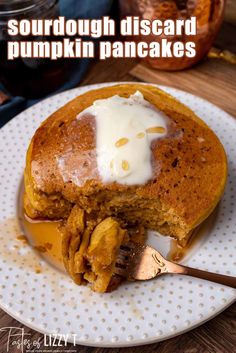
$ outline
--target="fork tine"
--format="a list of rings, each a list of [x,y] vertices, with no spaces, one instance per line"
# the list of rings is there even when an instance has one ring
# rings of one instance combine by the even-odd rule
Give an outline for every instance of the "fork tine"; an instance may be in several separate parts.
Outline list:
[[[122,257],[126,257],[124,258],[129,257],[130,253],[130,250],[121,249],[121,247],[118,254],[118,256]]]
[[[133,258],[136,253],[137,249],[137,244],[132,243],[128,243],[124,245],[121,245],[119,251],[119,252],[116,259],[115,269],[114,272],[119,275],[127,278],[130,277],[131,273],[128,273],[131,271],[132,273],[130,266],[129,266],[132,261],[132,256]]]
[[[127,262],[128,261],[118,256],[116,259],[116,265],[118,265],[126,267]]]
[[[115,266],[114,273],[123,277],[127,277],[127,273],[126,269]]]
[[[130,256],[124,255],[121,253],[119,253],[116,259],[117,260],[122,263],[126,264],[129,260]]]
[[[125,251],[129,252],[135,248],[135,244],[130,242],[131,243],[124,244],[126,245],[121,245],[120,248],[121,250],[125,250]]]

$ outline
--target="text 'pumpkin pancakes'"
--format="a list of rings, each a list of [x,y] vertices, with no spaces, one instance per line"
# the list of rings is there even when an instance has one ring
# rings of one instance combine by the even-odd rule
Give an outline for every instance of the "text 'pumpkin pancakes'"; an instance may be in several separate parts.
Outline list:
[[[176,238],[181,246],[185,246],[192,232],[214,209],[221,197],[225,186],[227,171],[227,162],[224,150],[220,142],[211,129],[188,108],[168,94],[153,86],[138,84],[122,84],[90,91],[76,98],[50,116],[39,128],[33,137],[28,150],[25,173],[25,188],[24,207],[26,215],[33,219],[61,219],[63,235],[62,252],[65,267],[75,282],[79,284],[91,283],[92,288],[96,291],[104,292],[117,286],[121,280],[113,272],[116,258],[120,245],[130,241],[145,242],[147,228],[156,230],[162,234]]]

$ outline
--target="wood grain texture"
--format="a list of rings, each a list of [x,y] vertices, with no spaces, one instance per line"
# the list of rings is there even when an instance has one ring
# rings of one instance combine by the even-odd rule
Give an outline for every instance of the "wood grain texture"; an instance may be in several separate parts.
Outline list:
[[[236,75],[236,68],[235,66],[221,61],[217,59],[207,59],[196,67],[198,68],[193,68],[186,71],[178,72],[166,72],[154,70],[144,64],[140,63],[132,69],[131,74],[142,81],[147,82],[174,87],[188,92],[204,98],[217,105],[232,115],[236,116],[236,107],[234,103],[236,88],[236,82],[231,79]]]
[[[71,348],[71,352],[90,353],[151,353],[155,352],[160,353],[236,353],[236,303],[215,318],[201,326],[180,336],[155,344],[137,347],[114,349],[93,348],[89,347],[68,345],[68,347],[57,347],[53,348],[43,347],[43,335],[35,331],[28,328],[9,316],[4,311],[0,310],[0,328],[12,326],[15,327],[24,327],[26,333],[30,333],[31,340],[39,339],[41,343],[41,350],[45,349],[45,353],[50,352],[67,352]],[[223,62],[216,62],[207,60],[190,70],[169,75],[163,72],[159,72],[155,74],[148,72],[148,76],[150,80],[158,77],[156,82],[187,90],[200,96],[202,96],[236,116],[235,87],[236,78],[235,75],[235,69]],[[118,59],[113,59],[102,62],[95,61],[87,75],[81,83],[81,85],[91,84],[101,82],[124,81],[138,81],[135,77],[130,75],[130,70],[134,76],[141,70],[137,60]],[[224,27],[216,42],[217,46],[222,46],[231,50],[234,49],[236,36],[231,32],[227,30],[225,35]],[[0,353],[7,353],[6,349],[7,337],[6,333],[0,331]],[[22,353],[19,349],[11,347],[10,353]],[[36,348],[30,352],[37,352]],[[144,80],[145,78],[141,78],[141,72],[139,79]],[[227,24],[225,29],[229,29]]]
[[[167,353],[236,353],[236,303],[212,320],[197,328],[180,336],[159,343],[137,347],[108,349],[87,347],[77,345],[75,348],[71,343],[66,347],[60,347],[50,348],[43,345],[43,335],[26,327],[18,322],[2,311],[0,311],[0,328],[12,326],[15,327],[21,327],[25,329],[25,333],[28,333],[31,341],[38,339],[41,345],[39,349],[47,353],[55,351],[60,352],[66,352],[70,350],[70,353],[76,352],[83,353]],[[0,353],[6,353],[7,335],[8,334],[0,332]],[[9,353],[21,353],[17,347],[11,347]],[[37,353],[37,348],[33,348],[30,352]]]

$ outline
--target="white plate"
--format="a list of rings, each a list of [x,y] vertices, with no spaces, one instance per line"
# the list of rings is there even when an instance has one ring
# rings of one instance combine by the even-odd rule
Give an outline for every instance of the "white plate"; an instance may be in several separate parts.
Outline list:
[[[236,300],[236,291],[227,287],[196,279],[177,275],[167,275],[153,281],[125,284],[113,293],[105,294],[92,293],[89,288],[76,286],[68,276],[56,270],[44,261],[28,246],[24,246],[15,238],[22,233],[18,218],[18,208],[19,190],[22,180],[26,149],[35,130],[48,115],[79,94],[102,85],[94,85],[78,88],[57,95],[43,101],[18,115],[0,130],[0,243],[0,304],[1,308],[27,326],[44,333],[77,334],[77,343],[87,345],[105,347],[131,346],[155,342],[175,336],[193,328],[212,318]],[[210,227],[208,235],[185,261],[189,266],[230,275],[236,275],[236,175],[236,121],[226,113],[208,102],[182,91],[163,87],[166,91],[172,94],[195,111],[218,135],[225,147],[229,163],[229,177],[225,193],[218,210],[216,222]],[[42,273],[36,274],[34,268],[40,265]],[[15,248],[20,243],[21,248]]]

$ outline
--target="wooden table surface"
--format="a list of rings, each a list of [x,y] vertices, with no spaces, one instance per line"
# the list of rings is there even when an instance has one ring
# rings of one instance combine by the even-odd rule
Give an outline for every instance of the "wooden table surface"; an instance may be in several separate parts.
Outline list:
[[[236,87],[236,76],[235,67],[224,62],[211,59],[206,60],[190,70],[177,73],[154,72],[134,59],[130,60],[124,59],[112,59],[104,62],[94,62],[81,84],[82,85],[104,82],[121,81],[136,81],[139,79],[177,87],[191,92],[203,97],[223,108],[236,117],[236,101],[235,97]],[[0,328],[5,327],[20,327],[24,328],[25,332],[31,334],[30,341],[38,340],[41,344],[40,349],[48,352],[69,352],[94,353],[100,353],[104,352],[109,353],[128,353],[132,352],[137,353],[147,353],[151,352],[166,353],[232,353],[236,352],[236,303],[215,318],[199,327],[187,333],[160,343],[138,347],[114,349],[91,348],[89,347],[68,345],[67,347],[44,347],[43,342],[43,335],[22,325],[0,309]],[[235,43],[236,33],[229,25],[225,25],[217,39],[216,44],[225,48],[235,51]],[[0,353],[7,353],[7,334],[0,331]],[[10,347],[9,353],[18,353],[22,351],[16,347]],[[30,352],[38,352],[36,348]]]

